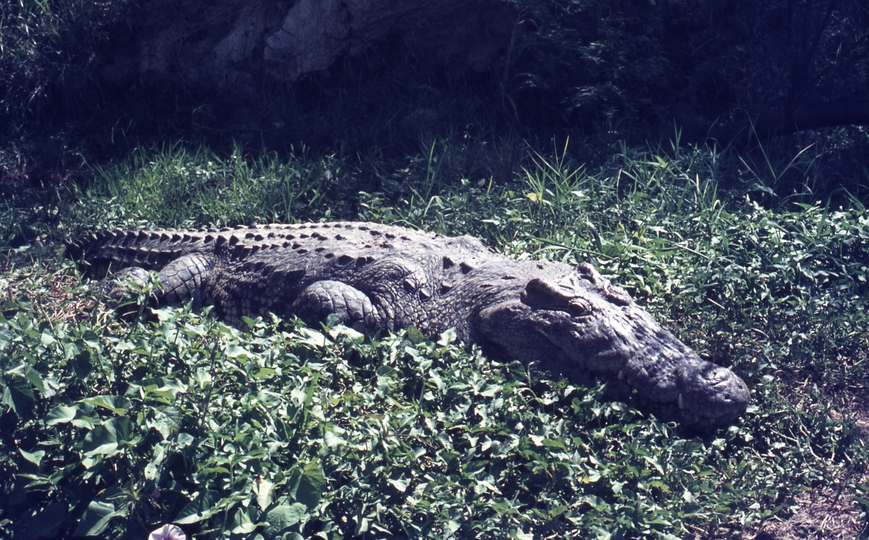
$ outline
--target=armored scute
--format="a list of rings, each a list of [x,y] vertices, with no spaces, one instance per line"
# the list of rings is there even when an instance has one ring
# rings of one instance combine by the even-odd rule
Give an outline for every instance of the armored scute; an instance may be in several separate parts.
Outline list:
[[[584,373],[625,382],[647,401],[676,411],[685,425],[712,426],[727,424],[745,411],[750,395],[744,382],[730,370],[705,361],[656,322],[625,293],[584,262],[574,267],[553,261],[515,261],[489,251],[472,237],[449,237],[371,223],[341,222],[297,225],[270,225],[189,231],[164,230],[105,233],[68,246],[72,256],[85,259],[96,274],[119,271],[142,278],[146,271],[157,271],[162,290],[157,293],[158,303],[214,306],[215,314],[236,325],[242,316],[293,314],[312,324],[334,314],[346,325],[368,333],[413,326],[432,339],[451,327],[466,344],[479,344],[487,354],[528,362],[538,362],[549,369],[569,373]]]

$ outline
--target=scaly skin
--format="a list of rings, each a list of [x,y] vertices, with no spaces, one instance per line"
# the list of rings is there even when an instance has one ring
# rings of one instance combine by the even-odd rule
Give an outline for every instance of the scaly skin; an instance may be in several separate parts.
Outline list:
[[[174,305],[192,301],[195,307],[213,305],[217,315],[236,325],[242,316],[256,317],[271,312],[297,315],[311,324],[335,313],[347,325],[368,333],[414,326],[431,339],[452,327],[466,344],[479,344],[488,353],[525,362],[539,362],[548,368],[568,373],[583,372],[623,381],[649,402],[677,411],[684,424],[706,427],[724,425],[743,413],[751,397],[745,383],[729,370],[706,361],[655,322],[651,315],[636,305],[625,291],[613,285],[588,264],[572,266],[552,261],[516,261],[491,252],[469,236],[453,238],[378,224],[349,222],[297,225],[271,225],[195,231],[138,231],[107,233],[68,246],[75,259],[83,256],[97,273],[122,269],[141,277],[142,269],[157,271],[162,288],[157,301]]]

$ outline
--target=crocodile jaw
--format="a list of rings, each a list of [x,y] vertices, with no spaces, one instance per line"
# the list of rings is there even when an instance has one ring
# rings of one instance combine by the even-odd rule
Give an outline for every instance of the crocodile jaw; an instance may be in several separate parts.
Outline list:
[[[650,402],[678,407],[683,423],[714,426],[731,422],[744,412],[750,400],[750,394],[745,382],[728,369],[703,360],[692,350],[655,322],[651,315],[632,303],[578,317],[561,311],[538,311],[529,317],[539,332],[560,349],[573,364],[594,374],[623,381]]]
[[[730,370],[701,359],[695,352],[658,324],[650,314],[636,305],[624,291],[613,286],[589,267],[580,266],[573,273],[544,279],[532,278],[519,294],[514,293],[480,312],[479,328],[483,338],[519,360],[540,362],[556,371],[586,371],[601,377],[625,382],[644,399],[670,411],[678,411],[678,416],[685,425],[718,426],[733,421],[746,410],[751,397],[745,383]]]

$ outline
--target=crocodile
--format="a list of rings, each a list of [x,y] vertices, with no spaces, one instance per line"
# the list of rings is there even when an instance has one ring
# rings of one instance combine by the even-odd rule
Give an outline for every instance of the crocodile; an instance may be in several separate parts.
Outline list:
[[[634,389],[642,401],[674,412],[683,425],[703,427],[728,425],[744,412],[751,398],[745,382],[730,370],[707,361],[658,324],[652,316],[586,262],[573,266],[550,260],[515,260],[493,252],[471,236],[451,237],[394,226],[360,222],[337,222],[290,225],[277,224],[194,230],[147,230],[104,232],[68,244],[68,253],[98,275],[129,275],[138,280],[147,279],[147,271],[156,271],[160,286],[154,293],[157,304],[206,306],[230,324],[240,325],[244,316],[295,315],[310,325],[330,318],[367,334],[413,327],[431,339],[451,328],[466,345],[478,344],[485,354],[539,365],[550,371],[603,378]]]

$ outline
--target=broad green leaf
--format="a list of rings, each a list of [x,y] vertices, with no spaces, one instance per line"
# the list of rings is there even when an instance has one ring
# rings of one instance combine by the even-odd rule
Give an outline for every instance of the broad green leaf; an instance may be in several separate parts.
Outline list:
[[[78,416],[69,423],[76,427],[90,430],[93,429],[100,420],[101,419],[90,416]]]
[[[326,446],[333,449],[339,446],[346,444],[346,441],[339,436],[335,435],[333,431],[327,431],[324,435],[324,442]]]
[[[241,534],[248,535],[258,528],[262,524],[253,522],[250,515],[251,508],[238,508],[234,516],[230,531],[234,534]]]
[[[273,368],[261,368],[253,374],[254,379],[261,379],[266,378],[275,374],[277,370]]]
[[[32,463],[38,466],[40,465],[41,461],[45,455],[45,451],[41,450],[36,451],[31,453],[19,448],[19,451],[24,458]]]
[[[268,540],[279,538],[283,532],[300,522],[306,516],[308,511],[305,505],[300,503],[294,503],[290,505],[282,505],[274,508],[267,513],[266,518],[268,525],[263,533],[264,537]]]
[[[117,354],[135,350],[136,350],[137,346],[134,342],[123,340],[114,344],[111,350]]]
[[[216,497],[216,493],[211,491],[207,491],[197,497],[189,503],[180,511],[178,517],[173,521],[178,524],[190,524],[199,522],[209,517],[219,510],[214,510],[214,501]]]
[[[257,319],[253,319],[247,316],[242,316],[241,319],[247,326],[250,329],[254,328],[258,322],[258,320]]]
[[[201,391],[211,385],[212,379],[212,373],[208,370],[199,370],[194,374],[193,379]]]
[[[102,395],[80,400],[81,403],[86,403],[105,408],[120,416],[125,415],[127,410],[132,406],[130,400],[123,396],[116,396]]]
[[[336,339],[342,336],[347,338],[353,341],[360,342],[364,341],[364,334],[358,331],[340,324],[329,329],[329,336]]]
[[[78,408],[73,406],[58,405],[49,412],[44,419],[45,424],[50,426],[62,423],[71,422],[76,416],[78,412]]]
[[[362,517],[358,519],[356,528],[354,533],[358,536],[364,536],[370,529],[370,520],[366,517]]]
[[[176,438],[177,443],[182,446],[189,446],[194,443],[196,439],[192,435],[185,432],[180,432]]]
[[[304,467],[295,496],[296,500],[306,505],[307,509],[311,512],[319,504],[325,484],[325,477],[317,461],[311,461]]]
[[[683,492],[682,496],[682,500],[686,502],[687,503],[691,503],[695,502],[696,498],[692,492],[686,487]]]
[[[94,406],[84,403],[80,403],[74,406],[59,405],[53,408],[46,416],[44,420],[48,426],[69,422],[76,427],[92,430],[95,426],[94,419],[90,416],[93,412]]]
[[[154,418],[150,418],[145,421],[146,426],[159,432],[164,440],[169,438],[179,427],[182,420],[182,414],[180,410],[174,407],[164,407],[163,409],[154,411]]]
[[[172,404],[179,393],[186,393],[189,389],[189,379],[185,378],[181,380],[169,378],[153,378],[134,383],[131,383],[131,387],[142,390],[147,393],[148,398],[153,399],[165,404]],[[127,395],[131,395],[128,390]]]
[[[226,347],[224,352],[227,357],[232,358],[240,358],[246,360],[250,360],[254,358],[254,355],[239,345],[234,343],[229,343]]]
[[[115,506],[109,502],[92,501],[88,506],[77,527],[75,533],[76,536],[96,536],[101,534],[107,527],[111,518],[115,516]]]
[[[269,480],[265,478],[258,478],[254,484],[253,488],[258,506],[264,511],[267,507],[271,505],[273,498],[273,490],[274,484]]]
[[[450,328],[441,334],[438,339],[437,344],[442,347],[445,347],[452,343],[456,341],[457,337],[455,328]]]
[[[502,388],[500,385],[489,385],[479,394],[484,397],[494,397],[501,392]]]
[[[534,540],[534,533],[526,533],[521,530],[514,530],[510,537],[516,540]]]
[[[407,487],[407,481],[400,479],[387,479],[387,482],[391,484],[395,489],[402,493],[406,491]]]
[[[126,418],[112,418],[90,431],[85,437],[84,443],[82,448],[85,456],[91,457],[97,455],[103,455],[110,456],[117,453],[119,446],[131,440],[132,436],[132,423]]]
[[[50,334],[45,330],[41,335],[40,341],[43,346],[48,347],[52,345],[57,342],[54,336]]]
[[[96,333],[89,329],[84,332],[82,336],[82,341],[87,345],[92,348],[96,349],[100,348],[100,338]]]
[[[416,326],[411,326],[406,329],[406,334],[407,338],[412,344],[417,345],[426,341],[426,337],[422,333]]]
[[[92,356],[90,351],[81,351],[75,356],[71,362],[71,364],[76,375],[80,379],[85,379],[89,376],[93,369]]]
[[[23,416],[31,410],[35,402],[35,397],[28,381],[23,377],[15,375],[8,375],[5,379],[1,381],[5,386],[2,397],[2,404],[9,406],[19,417]]]
[[[26,372],[26,378],[36,390],[40,394],[44,396],[46,392],[46,388],[41,376],[35,369],[28,369]]]
[[[298,330],[302,338],[298,341],[315,349],[324,348],[328,342],[327,338],[324,334],[306,327],[303,327]]]

